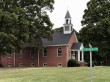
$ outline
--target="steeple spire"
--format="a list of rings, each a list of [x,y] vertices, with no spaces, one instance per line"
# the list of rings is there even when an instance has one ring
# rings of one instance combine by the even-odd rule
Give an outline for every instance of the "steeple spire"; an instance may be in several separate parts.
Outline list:
[[[69,11],[67,9],[67,12],[65,18],[71,18]]]
[[[73,30],[72,26],[73,28],[73,24],[71,22],[71,17],[69,12],[68,9],[65,17],[65,21],[63,29],[63,33],[66,34],[70,34]]]

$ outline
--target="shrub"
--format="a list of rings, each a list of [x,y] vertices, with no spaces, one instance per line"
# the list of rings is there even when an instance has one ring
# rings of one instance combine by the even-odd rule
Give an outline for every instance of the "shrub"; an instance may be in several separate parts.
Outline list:
[[[69,60],[68,61],[68,67],[76,67],[80,66],[76,60],[72,59],[71,59]]]
[[[3,66],[0,62],[0,67],[4,67]]]

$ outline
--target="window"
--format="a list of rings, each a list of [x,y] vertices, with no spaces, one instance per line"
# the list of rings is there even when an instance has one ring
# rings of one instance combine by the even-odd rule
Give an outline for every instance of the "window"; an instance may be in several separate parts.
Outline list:
[[[73,31],[73,27],[71,25],[71,31]]]
[[[10,63],[9,62],[8,67],[12,67],[12,64]]]
[[[65,26],[65,31],[69,31],[69,26]]]
[[[60,48],[58,48],[58,57],[61,57],[62,55],[62,49]]]
[[[19,63],[19,67],[23,67],[23,63]]]
[[[47,63],[43,63],[43,67],[47,67],[48,66]]]
[[[31,63],[30,66],[33,67],[36,65],[33,63]]]
[[[8,58],[11,58],[12,56],[12,54],[8,54],[10,53],[7,54]]]
[[[68,18],[66,21],[66,24],[68,24]]]
[[[23,51],[21,49],[19,53],[19,58],[23,58]]]
[[[58,63],[57,66],[58,67],[62,67],[62,63]]]
[[[43,57],[47,57],[47,48],[44,48],[44,50]]]
[[[30,51],[30,57],[33,58],[35,57],[35,49],[33,47]]]

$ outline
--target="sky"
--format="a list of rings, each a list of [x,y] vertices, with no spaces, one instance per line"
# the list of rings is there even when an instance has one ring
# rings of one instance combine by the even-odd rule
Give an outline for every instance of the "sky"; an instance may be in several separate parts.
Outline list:
[[[63,26],[63,25],[65,21],[64,17],[65,17],[67,10],[69,10],[70,14],[72,19],[73,27],[78,33],[79,31],[82,27],[81,24],[82,17],[84,14],[84,10],[88,7],[86,6],[87,2],[91,1],[89,0],[55,0],[54,9],[52,13],[49,13],[50,20],[51,20],[53,24],[54,24],[53,29],[56,28]]]

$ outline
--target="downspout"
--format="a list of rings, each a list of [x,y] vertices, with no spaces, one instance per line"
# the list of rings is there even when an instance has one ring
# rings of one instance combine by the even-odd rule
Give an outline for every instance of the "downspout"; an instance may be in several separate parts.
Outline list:
[[[16,62],[15,51],[13,52],[14,54],[14,68],[16,64]]]
[[[38,50],[38,68],[39,66],[39,48]]]

